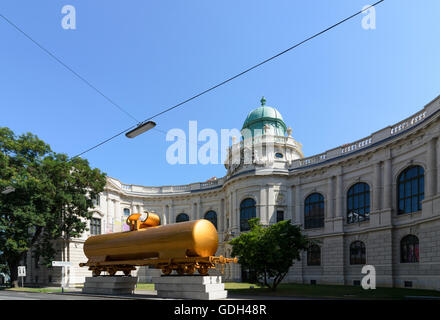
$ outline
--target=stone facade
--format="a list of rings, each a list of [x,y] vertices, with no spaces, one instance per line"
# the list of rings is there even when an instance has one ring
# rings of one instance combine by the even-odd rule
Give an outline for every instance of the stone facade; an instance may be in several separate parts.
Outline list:
[[[305,198],[314,193],[320,193],[324,198],[324,223],[322,227],[303,230],[309,237],[320,241],[321,252],[320,265],[308,266],[305,251],[302,260],[294,263],[285,282],[341,284],[352,285],[362,279],[362,265],[350,265],[350,245],[355,241],[363,241],[366,252],[366,264],[375,266],[378,286],[400,287],[407,286],[418,288],[440,289],[440,112],[440,96],[414,115],[392,126],[387,127],[361,140],[329,150],[319,155],[303,158],[300,144],[291,137],[291,128],[287,130],[288,136],[274,136],[267,133],[253,138],[249,149],[251,161],[247,163],[231,161],[235,153],[242,156],[247,147],[244,140],[230,147],[229,156],[225,164],[227,172],[224,177],[207,182],[176,186],[149,187],[126,184],[114,178],[108,178],[108,183],[94,211],[94,218],[100,219],[102,233],[123,231],[124,208],[133,213],[145,210],[154,211],[160,215],[162,224],[175,223],[176,215],[186,213],[191,220],[203,218],[205,213],[212,210],[216,212],[220,245],[217,254],[230,256],[230,249],[226,242],[240,233],[240,203],[248,197],[256,201],[256,215],[265,224],[275,223],[281,211],[284,219],[304,227]],[[404,214],[398,214],[398,176],[407,168],[414,165],[424,168],[424,197],[420,210]],[[369,220],[352,223],[347,223],[347,193],[351,186],[359,182],[364,182],[370,187]],[[401,239],[410,234],[419,238],[419,262],[401,263]],[[82,252],[83,243],[90,234],[90,230],[80,238],[69,242],[69,254],[64,258],[77,263],[87,261]],[[37,274],[41,283],[47,282],[51,272],[53,282],[59,281],[59,270],[46,271],[43,267],[36,269],[28,258],[29,283],[33,283]],[[76,266],[70,269],[69,284],[81,283],[92,273]],[[242,274],[239,265],[226,267],[224,278],[228,281],[240,281]],[[267,142],[273,142],[273,149],[266,148]]]

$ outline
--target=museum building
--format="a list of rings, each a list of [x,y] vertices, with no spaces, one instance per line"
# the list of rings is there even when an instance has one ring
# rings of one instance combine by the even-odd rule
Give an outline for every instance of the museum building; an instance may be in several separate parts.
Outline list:
[[[58,246],[61,260],[72,261],[74,265],[66,272],[69,285],[81,284],[92,273],[85,268],[79,268],[78,263],[88,261],[83,253],[83,242],[91,235],[128,230],[125,221],[130,214],[145,210],[157,212],[163,225],[204,218],[212,221],[218,230],[219,240],[217,255],[231,256],[231,250],[228,241],[249,229],[248,219],[258,217],[265,226],[285,219],[300,226],[306,235],[318,242],[303,253],[301,261],[295,261],[284,281],[309,284],[326,284],[359,285],[363,275],[360,271],[364,265],[374,265],[376,272],[377,286],[440,289],[440,95],[412,116],[357,141],[305,158],[302,152],[302,145],[293,138],[291,128],[287,126],[278,110],[265,105],[264,98],[260,106],[249,113],[242,127],[243,139],[229,147],[225,163],[226,173],[224,177],[191,184],[153,187],[128,184],[108,176],[106,187],[95,207],[89,229],[81,238],[73,239],[65,246],[60,242]],[[27,258],[28,273],[25,282],[31,284],[60,283],[60,270],[55,268],[48,269],[41,266],[29,254]],[[246,281],[249,274],[238,265],[226,266],[225,281]],[[153,271],[141,266],[135,273],[141,282]]]

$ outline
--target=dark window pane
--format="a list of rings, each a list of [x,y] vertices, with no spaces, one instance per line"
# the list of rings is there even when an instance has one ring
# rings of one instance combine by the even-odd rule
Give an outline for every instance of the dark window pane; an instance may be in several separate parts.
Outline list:
[[[314,193],[310,195],[305,199],[304,216],[304,226],[306,229],[311,228],[319,228],[324,226],[324,197],[318,193]]]
[[[312,266],[317,266],[321,265],[321,251],[320,247],[316,245],[313,245],[309,247],[307,251],[307,265]]]
[[[188,215],[184,213],[180,213],[176,218],[176,223],[185,222],[185,221],[189,221],[189,217]]]
[[[411,196],[411,181],[406,181],[405,186],[405,196]]]
[[[398,213],[406,213],[415,212],[421,210],[421,202],[424,196],[424,171],[422,167],[418,166],[413,166],[404,170],[400,175],[398,179],[398,205],[399,209]]]
[[[277,222],[283,221],[284,219],[284,212],[282,211],[277,211]]]
[[[91,235],[97,235],[101,234],[101,219],[97,218],[92,218],[90,222],[90,231]]]
[[[351,223],[368,220],[369,216],[365,216],[365,213],[369,212],[370,202],[370,197],[369,188],[368,184],[364,183],[357,183],[350,188],[347,194],[347,223]]]
[[[350,264],[354,265],[357,264],[366,264],[366,251],[364,243],[360,241],[354,241],[350,246]]]
[[[217,216],[216,212],[211,210],[206,213],[204,218],[208,220],[212,223],[213,223],[217,230]]]
[[[412,263],[419,262],[419,241],[417,237],[413,235],[408,235],[401,239],[401,262],[404,263]]]
[[[412,194],[419,194],[420,192],[418,186],[419,188],[419,182],[416,178],[415,180],[412,180]]]
[[[248,199],[243,200],[240,205],[240,231],[246,231],[250,230],[250,226],[249,225],[248,220],[256,217],[256,201],[250,198],[246,198]]]
[[[405,203],[405,213],[407,213],[411,212],[411,198],[406,198]]]
[[[419,204],[418,200],[418,196],[413,196],[412,199],[412,212],[418,211],[418,204]]]

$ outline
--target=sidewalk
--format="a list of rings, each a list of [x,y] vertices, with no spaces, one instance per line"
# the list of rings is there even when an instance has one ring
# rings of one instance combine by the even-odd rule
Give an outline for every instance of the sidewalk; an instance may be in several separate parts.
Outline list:
[[[126,299],[134,299],[157,300],[186,300],[184,299],[179,299],[161,298],[157,297],[157,292],[154,290],[135,290],[135,293],[132,295],[116,295],[94,294],[90,294],[82,293],[81,288],[76,288],[72,290],[67,290],[63,293],[59,292],[54,292],[50,294],[58,294],[71,295],[104,297]],[[278,297],[270,296],[258,296],[246,295],[232,294],[228,294],[228,298],[220,300],[333,300],[335,299],[323,298],[310,298],[285,296],[276,296]]]

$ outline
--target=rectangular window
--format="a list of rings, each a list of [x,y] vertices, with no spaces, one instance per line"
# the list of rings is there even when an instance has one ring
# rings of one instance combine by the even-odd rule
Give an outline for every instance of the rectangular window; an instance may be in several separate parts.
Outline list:
[[[279,222],[284,220],[284,211],[277,211],[277,218],[276,222]]]
[[[101,219],[96,218],[92,218],[90,224],[90,229],[91,235],[97,235],[101,234]]]
[[[92,200],[92,202],[95,207],[100,206],[100,197],[98,194],[97,198]]]

